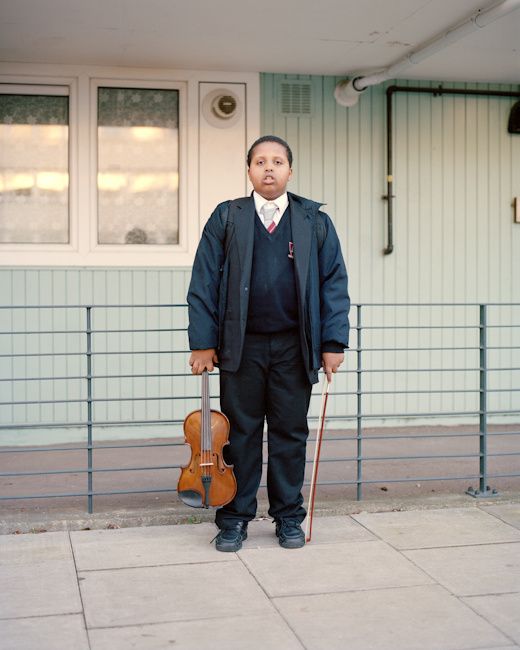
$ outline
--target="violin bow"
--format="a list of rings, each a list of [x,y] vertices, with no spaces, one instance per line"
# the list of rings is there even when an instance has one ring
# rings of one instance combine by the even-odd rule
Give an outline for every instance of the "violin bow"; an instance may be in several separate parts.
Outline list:
[[[315,495],[318,470],[324,426],[327,402],[330,383],[327,379],[327,375],[324,374],[322,389],[322,397],[319,417],[316,435],[316,441],[314,458],[312,474],[310,486],[308,511],[305,536],[306,542],[310,542],[312,533],[312,523],[314,508]]]

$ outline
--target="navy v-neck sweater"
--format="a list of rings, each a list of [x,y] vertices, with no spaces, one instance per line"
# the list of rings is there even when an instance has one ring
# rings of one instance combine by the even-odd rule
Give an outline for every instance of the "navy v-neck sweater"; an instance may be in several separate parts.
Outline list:
[[[298,309],[294,265],[294,260],[289,257],[289,245],[292,240],[290,216],[290,210],[288,207],[275,230],[270,235],[258,217],[255,217],[254,249],[251,276],[247,328],[249,333],[273,333],[286,331],[298,327]]]

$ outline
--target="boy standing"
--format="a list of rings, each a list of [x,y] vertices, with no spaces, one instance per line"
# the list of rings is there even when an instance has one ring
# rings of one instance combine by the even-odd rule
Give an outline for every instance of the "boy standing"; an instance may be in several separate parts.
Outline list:
[[[292,153],[287,143],[276,136],[264,136],[252,144],[247,156],[248,174],[254,189],[252,196],[219,204],[205,226],[195,259],[188,295],[189,317],[190,365],[194,374],[210,371],[219,363],[221,409],[230,421],[230,444],[226,449],[226,461],[234,466],[238,492],[232,502],[217,510],[216,523],[220,530],[215,542],[218,551],[238,551],[247,537],[247,524],[255,517],[257,505],[256,496],[262,473],[262,441],[265,418],[268,430],[268,456],[267,487],[270,515],[274,520],[280,545],[285,548],[301,548],[306,540],[300,524],[306,516],[301,491],[304,479],[306,442],[308,434],[307,416],[312,386],[318,379],[318,370],[322,366],[329,381],[344,360],[343,350],[348,346],[348,318],[349,302],[346,271],[337,235],[329,217],[318,209],[322,205],[286,192],[286,186],[292,174]]]

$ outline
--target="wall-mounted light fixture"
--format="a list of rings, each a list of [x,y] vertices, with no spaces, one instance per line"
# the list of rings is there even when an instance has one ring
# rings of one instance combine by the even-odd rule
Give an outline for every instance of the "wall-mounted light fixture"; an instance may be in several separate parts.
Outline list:
[[[242,113],[242,106],[238,97],[228,88],[218,88],[211,92],[204,98],[202,106],[202,113],[205,119],[213,126],[220,128],[228,128],[236,123],[239,119]]]

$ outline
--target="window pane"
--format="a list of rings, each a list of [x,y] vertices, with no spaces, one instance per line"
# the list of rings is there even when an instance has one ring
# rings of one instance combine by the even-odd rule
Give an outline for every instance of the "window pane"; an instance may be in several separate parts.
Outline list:
[[[68,196],[69,181],[68,166],[68,124],[69,100],[67,96],[0,94],[0,243],[67,243],[69,239],[69,219]]]
[[[103,244],[178,244],[178,225],[179,91],[167,90],[99,87],[98,92],[98,243]]]

